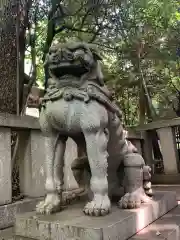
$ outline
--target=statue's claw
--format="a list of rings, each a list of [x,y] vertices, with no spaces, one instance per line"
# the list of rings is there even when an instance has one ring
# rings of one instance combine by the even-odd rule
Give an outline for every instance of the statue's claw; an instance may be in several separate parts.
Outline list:
[[[90,202],[86,204],[84,208],[84,212],[86,215],[95,216],[102,216],[106,215],[110,212],[111,206],[111,204],[108,196],[106,195],[104,196],[98,195],[93,197],[95,198]]]
[[[60,211],[61,204],[60,199],[58,195],[59,194],[47,194],[46,198],[38,204],[37,204],[36,208],[36,212],[41,214],[45,214],[48,215],[52,213]]]
[[[63,192],[62,201],[62,205],[69,205],[70,204],[77,199],[79,198],[74,194],[76,193],[70,192],[65,192],[64,194]]]
[[[120,208],[126,209],[130,209],[139,208],[141,205],[141,203],[146,203],[150,201],[150,198],[147,196],[146,195],[143,188],[140,188],[135,191],[131,193],[126,193],[121,199],[118,204]]]

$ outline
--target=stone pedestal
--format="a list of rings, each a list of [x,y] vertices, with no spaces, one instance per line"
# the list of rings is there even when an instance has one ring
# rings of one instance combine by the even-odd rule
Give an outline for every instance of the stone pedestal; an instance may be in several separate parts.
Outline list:
[[[15,221],[16,214],[23,213],[29,211],[33,211],[35,208],[37,203],[41,200],[42,200],[41,198],[37,198],[35,199],[25,199],[11,203],[6,205],[0,206],[0,230],[3,229],[11,227],[14,225]],[[0,240],[3,240],[3,238],[1,238],[1,231],[0,233]],[[8,240],[10,240],[9,238]]]
[[[16,236],[20,236],[40,240],[76,240],[74,239],[83,240],[126,240],[173,208],[177,205],[176,194],[172,192],[157,192],[153,199],[150,203],[142,205],[140,209],[132,210],[123,210],[119,209],[115,206],[112,207],[112,212],[108,215],[104,217],[89,217],[84,215],[82,211],[84,203],[79,203],[69,206],[60,212],[49,216],[44,216],[36,215],[34,212],[17,215],[15,228],[16,232]]]

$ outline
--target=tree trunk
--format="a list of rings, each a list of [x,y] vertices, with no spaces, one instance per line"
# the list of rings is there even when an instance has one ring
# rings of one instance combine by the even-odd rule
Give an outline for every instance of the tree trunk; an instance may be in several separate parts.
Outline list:
[[[25,40],[25,32],[28,21],[28,16],[27,16],[29,8],[31,5],[31,0],[20,2],[20,7],[18,7],[17,0],[8,0],[1,6],[3,18],[1,19],[0,30],[0,84],[1,88],[0,95],[0,112],[4,112],[13,114],[17,114],[17,91],[16,86],[18,74],[17,76],[17,64],[19,60],[19,90],[18,88],[20,111],[22,107],[22,102],[24,79],[24,62]],[[17,40],[17,20],[16,16],[17,12],[20,19],[19,26],[19,36]],[[19,54],[17,51],[17,44],[19,47]]]
[[[8,0],[5,2],[4,0],[2,6],[0,6],[2,13],[0,21],[0,84],[1,88],[0,97],[0,112],[3,112],[13,114],[19,114],[21,110],[23,102],[22,101],[23,97],[24,83],[24,65],[25,43],[25,37],[26,29],[28,22],[28,12],[31,5],[32,0]],[[19,183],[19,179],[18,164],[15,164],[17,150],[18,144],[18,136],[16,131],[12,131],[11,145],[12,165],[12,190],[13,198],[20,195]],[[17,78],[18,80],[18,86],[17,83]],[[17,14],[19,19],[17,19]]]
[[[143,90],[142,84],[140,84],[139,93],[139,124],[142,125],[145,123],[145,115],[146,111],[145,104],[144,89]]]
[[[0,112],[5,112],[15,114],[16,112],[16,82],[17,60],[17,50],[16,45],[17,47],[16,36],[16,25],[15,16],[13,16],[12,8],[13,2],[14,1],[7,0],[8,4],[7,6],[2,6],[3,12],[5,17],[1,20],[0,33],[0,84],[1,88],[0,95]]]

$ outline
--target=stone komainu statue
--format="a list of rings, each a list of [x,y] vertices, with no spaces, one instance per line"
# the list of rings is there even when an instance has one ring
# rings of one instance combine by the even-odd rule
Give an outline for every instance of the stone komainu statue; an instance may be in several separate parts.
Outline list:
[[[37,212],[48,214],[59,210],[62,203],[64,169],[64,155],[67,137],[71,137],[76,142],[78,151],[78,157],[72,164],[72,170],[75,178],[79,186],[79,193],[83,193],[87,190],[86,177],[85,171],[89,172],[90,176],[89,184],[92,198],[84,207],[84,213],[88,215],[100,216],[108,214],[111,208],[111,197],[117,196],[124,185],[124,195],[119,201],[118,205],[122,208],[135,208],[140,207],[141,203],[149,201],[148,195],[151,193],[150,176],[150,168],[146,166],[143,159],[134,146],[126,140],[121,122],[121,112],[114,102],[110,93],[104,83],[100,63],[101,58],[93,46],[85,43],[67,43],[53,45],[50,49],[47,55],[45,64],[47,64],[51,78],[49,79],[47,91],[41,102],[40,125],[42,131],[46,137],[46,157],[45,161],[46,171],[46,181],[45,185],[47,193],[45,200],[39,203],[36,208]]]

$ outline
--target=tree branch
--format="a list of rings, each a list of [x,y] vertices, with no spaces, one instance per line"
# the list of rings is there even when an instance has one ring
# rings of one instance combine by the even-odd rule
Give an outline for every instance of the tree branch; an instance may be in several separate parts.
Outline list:
[[[95,32],[88,30],[86,30],[75,28],[72,26],[64,25],[58,29],[55,30],[55,34],[56,34],[66,29],[69,30],[79,32],[88,33],[92,34]]]

